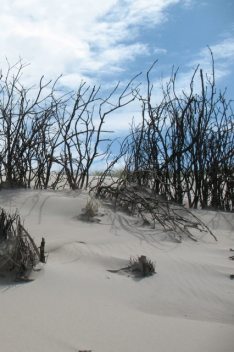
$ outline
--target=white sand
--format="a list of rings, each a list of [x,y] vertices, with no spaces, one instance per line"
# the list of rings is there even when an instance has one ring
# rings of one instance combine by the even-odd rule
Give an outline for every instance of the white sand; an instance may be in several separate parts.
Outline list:
[[[229,275],[234,273],[234,262],[227,258],[234,253],[228,251],[230,247],[234,248],[234,214],[200,211],[196,213],[211,227],[218,238],[218,243],[208,234],[200,234],[199,243],[187,240],[180,244],[173,243],[160,231],[140,227],[138,220],[105,208],[100,209],[103,215],[99,224],[82,222],[76,218],[86,203],[87,195],[73,192],[23,191],[0,191],[0,206],[12,210],[18,208],[27,229],[39,246],[42,235],[46,240],[46,249],[49,254],[47,263],[39,273],[33,273],[34,282],[22,284],[13,284],[0,281],[0,352],[77,352],[81,350],[92,350],[92,352],[175,352],[234,352],[234,280],[230,280]],[[106,269],[118,269],[127,265],[130,257],[144,254],[156,263],[156,275],[141,280],[137,280],[122,274],[110,273]]]

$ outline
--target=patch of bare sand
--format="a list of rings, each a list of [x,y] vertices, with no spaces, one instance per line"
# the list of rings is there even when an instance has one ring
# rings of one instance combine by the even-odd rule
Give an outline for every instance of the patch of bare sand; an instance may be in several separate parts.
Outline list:
[[[46,240],[46,247],[49,254],[47,265],[38,273],[33,273],[34,281],[27,284],[12,284],[0,279],[0,328],[1,350],[5,352],[60,352],[77,351],[86,349],[95,352],[143,351],[218,352],[232,352],[234,347],[234,281],[229,279],[229,275],[234,272],[234,263],[229,258],[229,248],[234,246],[233,215],[213,212],[196,212],[212,229],[219,239],[217,243],[208,235],[202,234],[197,243],[187,239],[182,244],[174,243],[161,230],[142,227],[140,221],[124,214],[100,207],[100,223],[91,223],[78,220],[77,216],[81,213],[87,201],[87,193],[40,191],[5,191],[0,191],[0,206],[13,211],[18,208],[26,227],[39,245],[42,235]],[[147,255],[156,265],[156,275],[140,280],[106,271],[127,266],[130,256]]]

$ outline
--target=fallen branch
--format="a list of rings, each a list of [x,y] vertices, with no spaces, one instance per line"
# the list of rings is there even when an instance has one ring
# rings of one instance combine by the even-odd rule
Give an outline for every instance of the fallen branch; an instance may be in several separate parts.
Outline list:
[[[152,224],[155,228],[156,223],[160,224],[164,230],[173,234],[175,240],[181,242],[183,237],[188,237],[194,241],[198,240],[192,232],[193,229],[202,232],[207,232],[217,241],[216,237],[206,224],[196,216],[189,210],[184,207],[170,201],[170,202],[154,193],[148,188],[125,182],[124,184],[122,180],[110,185],[99,185],[95,191],[96,196],[103,198],[110,199],[114,202],[115,206],[127,210],[130,214],[139,216],[143,219],[144,223]]]

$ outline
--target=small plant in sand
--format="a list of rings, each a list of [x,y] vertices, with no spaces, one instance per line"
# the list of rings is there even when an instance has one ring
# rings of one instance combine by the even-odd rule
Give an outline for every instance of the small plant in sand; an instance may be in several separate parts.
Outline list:
[[[130,258],[129,267],[130,270],[135,274],[141,276],[139,277],[144,277],[152,275],[155,273],[155,264],[149,259],[144,255],[142,255],[136,258]]]
[[[128,265],[129,266],[118,269],[109,269],[106,271],[113,273],[127,273],[129,277],[130,276],[137,278],[143,278],[155,274],[155,264],[149,259],[144,255],[135,258],[134,257],[130,258],[130,260]]]
[[[83,210],[83,218],[84,218],[89,221],[92,221],[93,218],[98,215],[98,204],[93,198],[89,198],[87,201],[85,208]]]

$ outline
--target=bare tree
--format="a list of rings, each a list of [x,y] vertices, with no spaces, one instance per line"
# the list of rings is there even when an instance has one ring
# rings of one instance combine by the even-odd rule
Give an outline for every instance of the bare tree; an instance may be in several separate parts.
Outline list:
[[[33,87],[26,89],[21,83],[21,77],[25,66],[21,60],[13,66],[8,65],[7,75],[0,77],[0,178],[1,186],[14,187],[57,188],[61,182],[73,189],[88,187],[90,169],[94,161],[99,157],[108,153],[107,143],[110,139],[111,131],[104,129],[105,120],[116,110],[123,107],[132,102],[135,98],[132,94],[132,86],[134,78],[120,91],[119,83],[105,98],[101,98],[100,87],[90,87],[83,81],[75,92],[58,92],[59,78],[54,82],[46,81],[42,75],[37,88]],[[101,145],[105,146],[102,151]]]

